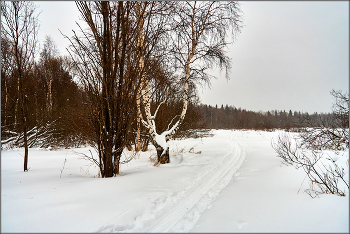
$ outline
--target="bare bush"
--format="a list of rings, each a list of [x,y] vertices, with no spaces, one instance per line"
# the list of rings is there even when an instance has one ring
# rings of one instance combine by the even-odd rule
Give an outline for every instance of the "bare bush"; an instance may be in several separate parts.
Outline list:
[[[79,133],[72,130],[71,132],[65,132],[64,129],[60,129],[58,125],[60,124],[60,119],[50,122],[39,124],[35,126],[27,131],[27,146],[30,148],[34,147],[43,148],[54,148],[54,149],[62,147],[63,148],[78,147],[90,141],[86,137]],[[16,147],[19,148],[24,147],[25,141],[23,132],[19,133],[12,131],[6,126],[2,126],[2,132],[1,149],[11,149]]]
[[[310,188],[305,191],[312,197],[316,197],[317,195],[326,193],[335,194],[341,196],[345,196],[345,190],[349,188],[349,182],[345,172],[345,168],[338,163],[336,157],[326,154],[327,150],[332,151],[332,155],[337,155],[343,158],[346,154],[342,151],[349,149],[349,135],[348,94],[343,94],[339,91],[332,91],[331,94],[335,97],[336,101],[333,107],[333,113],[327,118],[319,119],[315,128],[305,128],[298,133],[295,133],[294,137],[287,133],[280,134],[277,139],[277,142],[273,141],[271,142],[273,149],[277,152],[278,156],[283,159],[283,164],[292,165],[296,168],[303,168],[310,181]],[[310,124],[311,118],[305,118],[304,121]]]
[[[214,136],[210,129],[188,129],[190,130],[183,131],[179,131],[174,137],[174,139],[180,139],[193,138],[197,139],[196,138],[210,137]]]
[[[336,160],[329,155],[325,155],[323,151],[306,149],[302,144],[302,139],[297,137],[291,137],[287,132],[278,136],[277,142],[272,141],[272,146],[279,156],[283,159],[283,163],[294,166],[296,169],[303,168],[310,182],[310,188],[305,191],[307,193],[312,197],[326,193],[335,194],[341,196],[345,196],[344,186],[339,186],[342,184],[349,188],[349,182],[345,176],[345,172],[343,167],[338,165]]]
[[[335,98],[335,102],[333,105],[333,113],[329,115],[322,118],[317,119],[313,119],[309,116],[303,117],[302,121],[305,126],[318,126],[311,128],[304,128],[300,135],[302,140],[302,144],[307,148],[317,150],[324,150],[328,149],[333,150],[344,150],[349,147],[349,94],[344,94],[340,91],[331,90],[331,95]]]

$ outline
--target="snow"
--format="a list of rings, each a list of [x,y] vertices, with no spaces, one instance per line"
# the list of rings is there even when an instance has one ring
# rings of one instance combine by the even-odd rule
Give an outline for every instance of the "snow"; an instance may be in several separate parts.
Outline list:
[[[170,164],[154,166],[150,159],[157,156],[155,148],[150,145],[150,150],[139,154],[130,163],[121,165],[121,175],[113,178],[98,178],[98,168],[80,157],[77,153],[89,153],[90,147],[51,151],[39,149],[29,149],[29,172],[23,172],[23,149],[5,150],[1,151],[1,232],[241,232],[349,232],[349,207],[348,190],[346,197],[325,194],[313,199],[303,191],[309,187],[303,170],[281,164],[281,160],[271,147],[271,140],[281,132],[213,130],[214,137],[169,141],[170,151]],[[344,155],[336,155],[339,162],[348,163],[348,152]]]
[[[153,130],[155,135],[154,139],[158,145],[162,147],[163,149],[163,151],[161,155],[164,155],[166,152],[168,148],[168,143],[167,145],[166,139],[167,135],[168,135],[178,126],[179,122],[179,121],[176,122],[170,130],[167,130],[163,132],[159,135],[160,134],[157,134],[154,120],[152,120],[153,126]],[[152,115],[151,117],[153,117]]]
[[[276,137],[278,133],[246,131],[245,132],[235,131],[233,135],[237,141],[243,148],[247,150],[247,159],[231,182],[222,192],[217,198],[214,204],[202,214],[201,218],[190,232],[296,232],[349,232],[349,198],[332,195],[322,195],[318,198],[313,199],[303,191],[309,188],[309,184],[306,179],[302,184],[305,174],[302,169],[297,170],[291,166],[280,165],[281,160],[275,156],[274,150],[269,145],[270,139]]]
[[[162,156],[163,155],[164,155],[167,150],[168,145],[167,145],[166,141],[166,137],[164,133],[163,135],[163,133],[159,135],[160,134],[155,133],[155,139],[154,139],[157,143],[157,144],[163,148]]]

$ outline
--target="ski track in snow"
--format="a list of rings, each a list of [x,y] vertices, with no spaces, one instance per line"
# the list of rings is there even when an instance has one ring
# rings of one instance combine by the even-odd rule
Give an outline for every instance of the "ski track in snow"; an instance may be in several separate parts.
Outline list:
[[[192,229],[206,208],[210,208],[210,204],[214,201],[219,194],[229,183],[242,164],[245,158],[245,154],[239,144],[232,138],[226,135],[225,139],[228,143],[228,151],[214,164],[210,164],[204,168],[204,170],[193,179],[191,183],[182,190],[177,192],[171,192],[165,197],[158,198],[153,201],[152,205],[144,208],[148,212],[140,212],[136,217],[133,223],[128,225],[106,225],[97,230],[97,232],[151,232],[155,233],[166,232],[187,232]],[[129,210],[122,214],[137,212]],[[111,220],[114,220],[121,215],[119,215]]]

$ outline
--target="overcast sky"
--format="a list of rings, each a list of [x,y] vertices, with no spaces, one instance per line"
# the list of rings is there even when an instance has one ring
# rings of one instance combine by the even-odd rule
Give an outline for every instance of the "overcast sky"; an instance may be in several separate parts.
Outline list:
[[[241,1],[241,6],[244,16],[243,20],[244,26],[236,41],[226,49],[232,60],[232,68],[230,72],[230,80],[226,80],[224,74],[214,70],[211,73],[219,78],[212,81],[211,89],[207,88],[198,92],[202,103],[219,106],[228,104],[243,109],[257,111],[280,110],[310,112],[330,112],[334,100],[329,92],[333,89],[349,92],[349,3],[345,1],[306,1],[279,1],[262,2],[258,1]],[[39,17],[40,23],[39,40],[43,41],[46,35],[50,35],[57,44],[61,54],[65,54],[65,47],[70,43],[59,33],[58,28],[65,34],[71,35],[71,29],[77,29],[74,21],[79,21],[79,13],[74,2],[52,2],[35,2],[41,12]]]

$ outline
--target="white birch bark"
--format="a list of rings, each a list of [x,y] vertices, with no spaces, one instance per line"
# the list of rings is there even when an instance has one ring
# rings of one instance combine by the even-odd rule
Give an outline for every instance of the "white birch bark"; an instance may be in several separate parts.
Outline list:
[[[136,147],[136,151],[140,151],[141,147],[141,121],[142,117],[141,106],[141,96],[144,88],[143,88],[145,80],[144,73],[144,60],[143,56],[144,48],[143,34],[144,16],[144,9],[142,9],[141,2],[136,2],[139,16],[138,33],[137,37],[139,52],[139,59],[138,63],[139,67],[139,76],[141,79],[141,83],[138,89],[137,94],[136,104],[137,106],[137,126]],[[143,5],[144,8],[146,7],[146,2],[144,2]]]
[[[141,95],[145,109],[146,121],[141,121],[144,125],[149,131],[149,133],[152,139],[152,142],[155,146],[157,148],[161,147],[163,149],[162,156],[167,152],[168,146],[166,142],[174,135],[179,128],[185,117],[187,111],[188,105],[188,88],[189,88],[188,84],[191,71],[190,66],[191,61],[195,53],[197,41],[194,37],[195,37],[194,32],[194,16],[195,6],[193,10],[192,22],[191,27],[192,25],[192,47],[185,64],[185,77],[183,93],[183,107],[179,119],[170,129],[169,125],[168,129],[160,134],[157,133],[156,130],[155,118],[158,112],[160,106],[165,102],[166,98],[157,108],[153,116],[151,113],[150,106],[149,86],[149,82],[146,78],[141,86]]]
[[[52,111],[53,102],[52,97],[52,75],[50,70],[49,75],[48,86],[47,101],[47,106],[48,104],[47,108],[48,114],[51,115]]]

